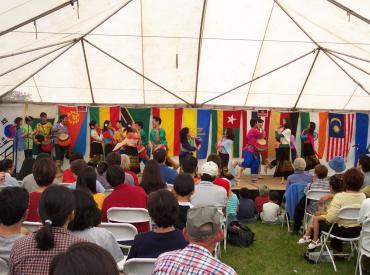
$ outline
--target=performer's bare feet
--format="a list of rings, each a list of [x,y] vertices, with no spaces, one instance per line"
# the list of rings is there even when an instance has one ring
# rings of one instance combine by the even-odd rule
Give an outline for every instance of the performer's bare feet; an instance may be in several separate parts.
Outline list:
[[[267,175],[267,171],[269,167],[269,165],[264,165],[264,170],[263,168],[265,175]]]

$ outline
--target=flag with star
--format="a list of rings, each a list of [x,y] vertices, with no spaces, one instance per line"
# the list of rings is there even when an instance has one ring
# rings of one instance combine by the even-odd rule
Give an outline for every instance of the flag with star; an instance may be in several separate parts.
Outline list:
[[[211,147],[212,153],[216,152],[215,146],[214,146],[217,142],[221,140],[224,132],[224,129],[229,128],[233,129],[235,137],[233,147],[233,157],[237,159],[240,155],[241,148],[240,143],[241,145],[240,139],[242,111],[240,110],[212,110],[212,124]]]

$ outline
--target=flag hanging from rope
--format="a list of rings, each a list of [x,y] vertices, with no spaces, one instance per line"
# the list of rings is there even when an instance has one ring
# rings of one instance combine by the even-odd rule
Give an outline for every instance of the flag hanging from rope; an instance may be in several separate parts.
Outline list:
[[[91,120],[95,120],[98,124],[100,128],[103,128],[104,121],[108,120],[111,121],[113,127],[116,127],[116,123],[120,118],[120,106],[113,106],[107,107],[104,106],[100,107],[89,107],[90,119]]]
[[[151,109],[149,108],[128,108],[122,107],[121,110],[121,118],[126,125],[130,124],[131,126],[133,122],[142,122],[143,124],[143,129],[146,134],[147,137],[146,144],[148,143],[149,132],[150,126],[150,117]]]
[[[341,156],[346,159],[347,159],[351,142],[352,140],[353,130],[354,114],[343,114],[329,113],[328,116],[329,136],[327,148],[327,154],[326,159],[329,160],[336,156]]]
[[[369,115],[365,113],[356,113],[356,123],[355,140],[355,144],[357,145],[354,163],[355,167],[357,167],[358,160],[361,155],[366,154],[368,135]]]

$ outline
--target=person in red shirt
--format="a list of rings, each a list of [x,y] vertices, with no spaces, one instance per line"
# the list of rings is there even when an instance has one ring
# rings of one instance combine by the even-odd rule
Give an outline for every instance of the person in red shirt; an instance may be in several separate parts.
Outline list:
[[[125,183],[125,173],[122,168],[118,165],[111,165],[107,170],[106,178],[108,182],[114,189],[110,195],[105,198],[102,209],[102,216],[103,222],[107,222],[107,212],[109,208],[116,207],[122,207],[143,208],[147,208],[147,196],[145,192],[142,187],[136,186],[131,186]],[[133,225],[137,226],[138,232],[145,232],[149,230],[149,223],[138,223]]]
[[[33,175],[38,187],[35,191],[30,193],[29,204],[29,210],[28,214],[27,221],[36,222],[41,222],[41,220],[38,212],[39,202],[42,194],[46,188],[52,184],[55,178],[57,171],[57,167],[54,161],[50,158],[42,158],[36,160],[33,169]]]
[[[227,192],[227,196],[229,196],[230,189],[231,187],[231,183],[227,178],[219,176],[221,175],[219,174],[213,182],[216,185],[223,187],[226,191]],[[216,154],[212,154],[208,156],[207,161],[208,162],[212,161],[213,162],[218,166],[219,170],[219,172],[221,172],[222,168],[222,164],[220,156]]]
[[[63,170],[63,178],[62,182],[65,183],[73,183],[77,180],[72,171],[70,168]],[[78,153],[75,153],[70,156],[69,161],[70,165],[74,160],[80,159],[84,159],[83,158],[82,154]]]
[[[269,202],[269,191],[270,191],[268,186],[263,184],[264,185],[260,185],[259,190],[259,197],[258,195],[255,199],[255,203],[258,213],[261,213],[263,210],[263,204]]]

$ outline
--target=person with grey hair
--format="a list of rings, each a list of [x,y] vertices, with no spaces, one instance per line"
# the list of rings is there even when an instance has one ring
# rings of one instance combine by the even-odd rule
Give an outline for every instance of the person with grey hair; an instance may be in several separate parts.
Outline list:
[[[186,240],[189,241],[189,245],[183,249],[169,252],[160,255],[157,259],[152,270],[152,274],[227,274],[232,275],[237,274],[234,269],[228,266],[212,256],[212,254],[218,242],[222,241],[224,234],[221,225],[222,214],[218,211],[217,207],[199,205],[192,208],[188,211],[186,227],[183,233]]]

